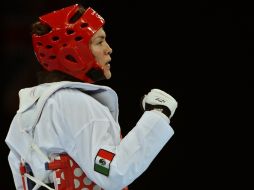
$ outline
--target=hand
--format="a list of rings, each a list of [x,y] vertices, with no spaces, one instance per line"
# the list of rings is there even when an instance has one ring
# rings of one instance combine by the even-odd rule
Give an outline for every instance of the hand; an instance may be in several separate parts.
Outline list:
[[[143,97],[142,103],[142,107],[145,111],[152,110],[156,110],[160,111],[166,115],[169,119],[173,116],[178,104],[174,98],[165,92],[161,90],[157,89],[152,89],[148,94]]]

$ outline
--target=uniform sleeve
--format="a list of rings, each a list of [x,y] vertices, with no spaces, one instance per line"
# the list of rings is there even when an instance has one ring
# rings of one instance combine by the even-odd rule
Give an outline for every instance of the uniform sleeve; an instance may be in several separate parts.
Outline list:
[[[12,173],[16,189],[19,190],[23,190],[23,187],[21,175],[19,171],[19,164],[20,158],[17,158],[17,157],[11,150],[8,156],[8,160]]]
[[[127,135],[116,148],[116,155],[112,163],[112,168],[111,175],[121,179],[118,180],[124,184],[119,184],[119,186],[123,187],[129,184],[144,172],[174,133],[173,130],[164,119],[160,116],[153,112],[149,111],[144,113],[144,114],[137,124]]]
[[[97,145],[96,149],[101,149],[115,154],[115,155],[110,165],[109,177],[93,171],[96,169],[92,167],[91,175],[93,175],[93,180],[106,189],[121,189],[126,186],[130,184],[145,171],[157,155],[173,134],[172,128],[158,115],[152,112],[146,112],[142,117],[137,124],[122,140],[119,144],[113,144],[113,138],[110,142],[110,135],[105,132],[105,136],[108,136],[108,141],[107,139],[106,144],[102,137],[101,140]],[[96,165],[96,158],[100,155],[95,155],[90,165]]]
[[[105,190],[118,190],[124,188],[130,184],[145,171],[173,134],[174,132],[168,123],[160,115],[150,111],[145,112],[136,125],[121,141],[119,124],[114,121],[108,109],[91,99],[89,101],[83,96],[76,96],[75,100],[64,100],[59,108],[63,112],[56,111],[61,115],[59,121],[60,126],[56,125],[57,131],[60,136],[68,154],[75,160],[84,171],[89,178]],[[106,165],[104,172],[96,167],[100,167],[100,158],[106,158]]]

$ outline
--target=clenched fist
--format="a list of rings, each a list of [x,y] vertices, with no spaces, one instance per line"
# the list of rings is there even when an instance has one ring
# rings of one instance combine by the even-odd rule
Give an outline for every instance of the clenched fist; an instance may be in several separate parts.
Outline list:
[[[176,100],[170,95],[163,91],[158,89],[152,89],[148,94],[143,97],[142,104],[144,111],[152,110],[156,110],[160,111],[166,115],[169,119],[173,116],[178,104]]]

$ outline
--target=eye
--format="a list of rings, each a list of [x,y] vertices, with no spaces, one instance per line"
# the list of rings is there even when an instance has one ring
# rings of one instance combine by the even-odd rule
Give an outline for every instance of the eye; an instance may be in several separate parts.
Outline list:
[[[105,40],[101,40],[96,43],[98,45],[102,45],[104,41]]]

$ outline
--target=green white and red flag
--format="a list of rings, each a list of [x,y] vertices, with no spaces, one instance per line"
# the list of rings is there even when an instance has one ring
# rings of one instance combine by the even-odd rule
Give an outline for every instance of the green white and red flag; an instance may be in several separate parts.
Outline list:
[[[94,169],[96,171],[106,176],[110,175],[109,174],[110,169],[110,165],[115,155],[115,154],[106,150],[102,149],[100,149],[96,156],[95,160]]]

